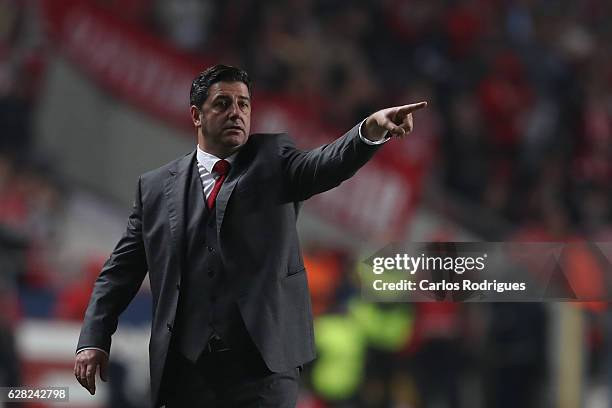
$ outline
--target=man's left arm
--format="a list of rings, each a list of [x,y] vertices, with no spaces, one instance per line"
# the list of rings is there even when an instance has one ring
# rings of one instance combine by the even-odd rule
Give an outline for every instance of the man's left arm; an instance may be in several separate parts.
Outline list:
[[[309,151],[298,150],[289,138],[282,138],[280,150],[291,198],[296,201],[302,201],[314,195],[328,190],[337,186],[350,177],[372,157],[381,145],[392,136],[403,138],[412,131],[413,125],[412,112],[427,106],[426,102],[419,103],[384,109],[374,113],[361,122],[344,135],[332,142]]]

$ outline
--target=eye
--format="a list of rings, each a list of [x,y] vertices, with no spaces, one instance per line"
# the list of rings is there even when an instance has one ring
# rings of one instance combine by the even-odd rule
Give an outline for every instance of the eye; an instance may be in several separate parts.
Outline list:
[[[244,101],[243,101],[239,103],[239,105],[240,109],[244,111],[249,109],[250,106],[248,102]]]
[[[227,101],[222,99],[218,99],[215,103],[214,106],[220,109],[225,109],[227,106],[228,105]]]

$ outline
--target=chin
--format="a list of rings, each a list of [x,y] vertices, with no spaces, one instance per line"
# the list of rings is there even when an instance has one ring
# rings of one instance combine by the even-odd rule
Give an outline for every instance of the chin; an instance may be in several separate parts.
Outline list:
[[[233,135],[229,137],[227,137],[225,141],[227,145],[232,147],[235,148],[245,144],[249,137],[242,134],[239,135]]]

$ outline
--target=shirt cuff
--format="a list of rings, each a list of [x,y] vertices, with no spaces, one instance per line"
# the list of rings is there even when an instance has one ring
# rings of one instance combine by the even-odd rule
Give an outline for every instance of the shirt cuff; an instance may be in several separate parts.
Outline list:
[[[106,350],[96,347],[84,347],[79,349],[78,349],[75,354],[75,355],[79,353],[84,350],[88,350],[92,349],[95,350],[99,350],[105,353],[108,358],[108,352]]]
[[[383,134],[383,138],[377,141],[373,141],[368,139],[362,135],[362,131],[361,130],[367,118],[366,117],[359,125],[358,132],[359,130],[359,136],[362,141],[366,144],[371,145],[380,145],[385,143],[392,137],[388,135],[388,131],[387,131]]]

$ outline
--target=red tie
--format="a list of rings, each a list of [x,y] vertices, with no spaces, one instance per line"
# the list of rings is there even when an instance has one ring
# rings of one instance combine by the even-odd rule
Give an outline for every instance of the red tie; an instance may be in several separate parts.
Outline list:
[[[226,160],[222,159],[217,161],[213,167],[212,171],[219,175],[215,181],[213,188],[210,194],[207,199],[208,208],[212,209],[215,203],[216,198],[225,179],[230,168],[230,164]]]

